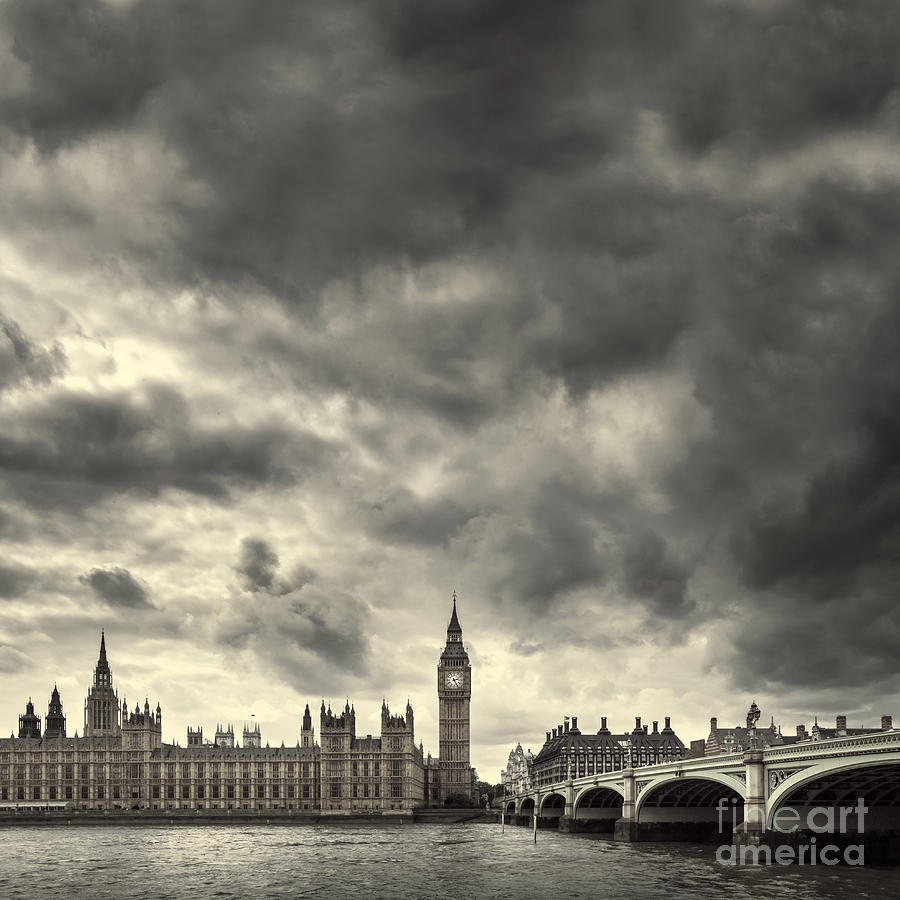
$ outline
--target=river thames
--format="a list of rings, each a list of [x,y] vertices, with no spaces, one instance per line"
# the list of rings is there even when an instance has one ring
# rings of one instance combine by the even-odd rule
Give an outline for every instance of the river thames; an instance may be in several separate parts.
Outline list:
[[[456,900],[541,897],[580,898],[758,898],[762,896],[800,898],[895,898],[898,868],[799,866],[724,867],[715,861],[715,847],[677,844],[622,844],[591,837],[539,832],[536,846],[529,829],[480,824],[441,826],[169,826],[79,827],[16,826],[0,829],[0,898],[191,898],[306,897],[413,898],[452,897]]]

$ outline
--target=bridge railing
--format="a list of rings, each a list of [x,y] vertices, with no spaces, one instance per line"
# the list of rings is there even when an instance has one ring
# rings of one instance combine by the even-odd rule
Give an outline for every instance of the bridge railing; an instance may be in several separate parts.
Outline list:
[[[768,748],[762,752],[764,761],[777,761],[782,762],[787,759],[807,759],[822,756],[842,755],[868,751],[890,751],[900,748],[900,729],[887,732],[879,732],[862,735],[844,736],[818,741],[806,741],[785,746]]]
[[[635,777],[646,779],[675,772],[684,773],[713,768],[717,769],[738,768],[743,767],[743,752],[723,754],[712,757],[702,757],[696,758],[684,757],[667,762],[634,767]],[[624,768],[596,774],[581,776],[572,779],[573,785],[577,787],[593,784],[601,786],[605,783],[615,782],[623,777]],[[508,795],[504,798],[507,802],[518,797],[528,797],[536,794],[563,793],[568,780],[538,786],[515,795]]]

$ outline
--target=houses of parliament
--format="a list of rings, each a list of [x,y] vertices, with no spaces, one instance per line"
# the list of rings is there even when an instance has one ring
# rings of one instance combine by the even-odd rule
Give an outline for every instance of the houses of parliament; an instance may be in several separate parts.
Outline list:
[[[475,800],[474,771],[470,765],[470,727],[471,667],[463,642],[454,596],[445,647],[438,662],[439,756],[435,759],[415,741],[413,708],[408,702],[402,714],[395,714],[382,702],[380,736],[356,736],[356,709],[348,702],[343,709],[320,707],[318,742],[308,703],[303,714],[296,746],[264,747],[259,727],[244,727],[241,743],[236,742],[233,727],[218,725],[214,740],[204,740],[202,729],[188,729],[186,746],[163,742],[163,714],[159,702],[153,710],[148,700],[132,709],[115,692],[104,635],[85,706],[83,735],[68,736],[62,700],[54,686],[43,728],[30,699],[19,721],[18,737],[0,738],[0,809],[34,807],[87,810],[298,810],[323,815],[404,814],[416,809]]]

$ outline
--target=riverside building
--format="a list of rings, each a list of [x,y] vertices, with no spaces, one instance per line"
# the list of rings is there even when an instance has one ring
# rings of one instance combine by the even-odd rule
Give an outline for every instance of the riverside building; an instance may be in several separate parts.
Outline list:
[[[469,700],[471,693],[471,672],[462,641],[455,600],[445,648],[438,665],[439,723],[442,753],[446,746],[449,759],[434,759],[415,741],[413,708],[408,700],[403,715],[392,714],[385,700],[382,705],[380,734],[356,736],[356,710],[349,702],[338,712],[321,702],[318,743],[308,703],[301,720],[296,746],[264,747],[259,726],[244,726],[243,743],[236,743],[233,727],[218,725],[214,741],[204,740],[202,728],[187,728],[187,746],[163,742],[163,714],[159,702],[153,710],[148,699],[131,709],[114,688],[104,635],[84,709],[84,732],[69,737],[60,693],[53,689],[43,730],[30,698],[19,722],[18,736],[0,739],[0,809],[31,807],[89,810],[274,810],[315,812],[322,815],[403,814],[424,806],[442,806],[447,796],[463,794],[474,802],[474,771],[469,765]]]
[[[546,741],[530,766],[530,774],[534,787],[540,787],[575,778],[672,761],[686,756],[686,747],[671,727],[671,717],[665,717],[664,726],[660,731],[657,720],[653,722],[652,732],[636,717],[634,730],[630,733],[614,734],[608,729],[606,716],[601,718],[601,726],[597,733],[583,733],[579,730],[577,717],[572,717],[570,725],[569,720],[546,733]]]

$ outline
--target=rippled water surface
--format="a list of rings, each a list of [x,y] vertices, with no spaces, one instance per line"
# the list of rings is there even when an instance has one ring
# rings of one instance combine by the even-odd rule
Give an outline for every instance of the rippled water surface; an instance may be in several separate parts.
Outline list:
[[[70,897],[185,898],[305,897],[412,898],[451,897],[455,899],[543,897],[580,898],[781,897],[800,898],[897,897],[900,869],[865,867],[723,867],[715,862],[714,847],[666,844],[623,845],[591,837],[540,832],[535,846],[530,830],[479,824],[442,826],[330,826],[10,827],[0,829],[0,898]]]

